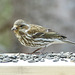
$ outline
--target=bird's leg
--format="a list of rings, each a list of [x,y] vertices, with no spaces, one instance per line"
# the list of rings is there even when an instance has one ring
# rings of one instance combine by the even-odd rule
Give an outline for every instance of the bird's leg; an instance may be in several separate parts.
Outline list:
[[[20,56],[21,52],[19,51],[16,55],[15,53],[16,56]]]
[[[33,54],[42,48],[39,48],[37,49],[30,54]]]
[[[16,56],[20,56],[20,52],[16,54]]]
[[[41,55],[43,53],[46,48],[46,45],[40,53]]]
[[[37,52],[39,50],[43,48],[39,48],[37,49],[31,53],[26,53],[29,54],[33,54]],[[46,45],[41,52],[40,53],[40,54],[44,52],[43,51],[46,49]]]
[[[37,52],[37,51],[41,49],[42,48],[39,48],[37,49],[30,54],[33,54]],[[44,52],[43,51],[46,49],[46,45],[41,52],[40,53],[40,54]]]

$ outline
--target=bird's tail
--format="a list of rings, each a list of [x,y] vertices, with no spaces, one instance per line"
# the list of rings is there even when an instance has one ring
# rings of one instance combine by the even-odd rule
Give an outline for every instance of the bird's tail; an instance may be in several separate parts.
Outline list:
[[[64,43],[74,44],[75,46],[75,42],[72,42],[68,40],[63,40]]]

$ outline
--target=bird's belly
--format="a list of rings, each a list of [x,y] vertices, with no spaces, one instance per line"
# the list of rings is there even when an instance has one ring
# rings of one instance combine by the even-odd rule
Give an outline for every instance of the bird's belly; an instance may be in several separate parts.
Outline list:
[[[21,43],[21,44],[25,46],[32,47],[39,47],[37,48],[42,47],[44,47],[49,44],[47,43],[37,42],[31,41],[25,42],[23,39]]]
[[[34,47],[40,48],[38,47],[43,47],[47,46],[50,42],[37,41],[31,40],[33,39],[28,39],[24,38],[23,40],[23,38],[19,38],[20,43],[25,46],[29,47],[33,47],[36,48]]]
[[[30,47],[39,47],[37,48],[41,47],[45,47],[53,44],[59,43],[62,43],[62,41],[57,39],[51,39],[39,38],[33,39],[29,37],[25,36],[21,37],[23,36],[17,38],[19,39],[19,40],[22,45]]]

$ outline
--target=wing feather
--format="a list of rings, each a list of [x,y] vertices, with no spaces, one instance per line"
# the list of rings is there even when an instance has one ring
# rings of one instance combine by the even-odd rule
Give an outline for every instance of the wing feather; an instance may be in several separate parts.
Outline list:
[[[29,35],[31,35],[31,37],[35,39],[36,38],[40,38],[53,39],[65,39],[66,37],[62,35],[61,35],[54,31],[50,29],[47,29],[43,27],[38,25],[30,24],[31,27],[29,31],[28,32]]]
[[[31,37],[36,38],[40,38],[53,39],[65,39],[66,37],[57,33],[58,32],[53,31],[50,29],[46,30],[48,31],[42,32],[38,32],[36,33]]]

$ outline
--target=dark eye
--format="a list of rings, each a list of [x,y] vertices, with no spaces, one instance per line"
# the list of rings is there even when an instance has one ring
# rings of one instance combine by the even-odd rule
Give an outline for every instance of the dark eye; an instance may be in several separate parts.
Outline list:
[[[23,27],[25,25],[20,25],[20,27]]]

